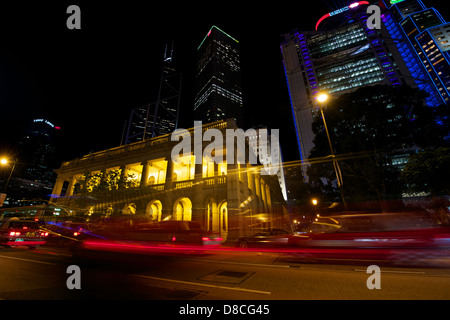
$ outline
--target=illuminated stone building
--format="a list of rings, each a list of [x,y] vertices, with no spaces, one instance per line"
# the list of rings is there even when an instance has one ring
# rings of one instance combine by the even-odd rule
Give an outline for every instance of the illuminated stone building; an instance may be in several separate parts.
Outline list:
[[[222,154],[224,162],[212,161],[203,151],[211,142],[202,142],[202,161],[195,161],[194,142],[192,138],[192,153],[188,155],[183,154],[172,162],[172,150],[180,141],[172,141],[172,135],[168,134],[139,142],[94,153],[63,163],[57,171],[58,177],[53,190],[52,201],[67,206],[81,214],[122,215],[142,215],[153,221],[170,220],[190,220],[200,222],[204,229],[220,233],[225,239],[234,240],[241,236],[251,234],[260,228],[276,227],[280,228],[287,227],[289,221],[282,193],[276,175],[261,175],[261,166],[234,161],[235,164],[226,163],[226,151],[230,152],[230,146],[214,150],[215,157]],[[217,129],[225,135],[227,129],[237,129],[234,118],[226,121],[220,121],[198,127],[201,133],[211,129]],[[233,153],[236,160],[239,152],[233,144]],[[246,153],[251,152],[246,138]],[[67,185],[67,194],[60,194]],[[186,131],[194,134],[194,127]]]

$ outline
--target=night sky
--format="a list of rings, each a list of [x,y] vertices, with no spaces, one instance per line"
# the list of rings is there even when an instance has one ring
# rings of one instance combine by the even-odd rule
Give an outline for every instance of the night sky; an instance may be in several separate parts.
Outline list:
[[[156,1],[114,1],[35,1],[0,4],[0,28],[1,32],[0,59],[0,154],[19,154],[16,143],[34,118],[45,118],[61,128],[57,133],[58,160],[65,161],[120,144],[124,123],[129,117],[131,109],[156,101],[165,43],[175,41],[176,62],[183,75],[180,127],[193,127],[193,84],[196,49],[212,25],[216,25],[240,41],[244,102],[248,122],[247,126],[263,124],[280,130],[282,147],[285,160],[297,160],[298,155],[288,93],[280,53],[280,34],[289,32],[295,28],[311,30],[322,15],[348,4],[343,1],[316,0],[311,2],[299,1],[272,2],[238,1],[166,1],[162,4]],[[81,30],[67,30],[67,6],[75,4],[81,8]],[[444,1],[423,1],[427,6],[435,6],[448,21],[450,17]]]

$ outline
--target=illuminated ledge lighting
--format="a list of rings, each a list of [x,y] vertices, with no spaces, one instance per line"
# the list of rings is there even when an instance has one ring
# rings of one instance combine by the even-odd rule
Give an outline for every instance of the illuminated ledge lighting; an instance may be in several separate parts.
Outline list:
[[[369,2],[367,1],[358,1],[360,2],[355,2],[345,7],[326,14],[320,18],[316,24],[315,30],[317,31],[319,26],[322,21],[331,16],[333,16],[339,14],[348,10],[351,9],[355,8],[361,5],[369,5]]]
[[[213,28],[215,28],[222,33],[227,36],[231,39],[233,40],[237,43],[239,43],[239,41],[234,38],[216,26],[214,24],[209,31],[200,44],[197,49],[198,51],[202,45],[203,44],[207,37],[209,37],[211,33]]]

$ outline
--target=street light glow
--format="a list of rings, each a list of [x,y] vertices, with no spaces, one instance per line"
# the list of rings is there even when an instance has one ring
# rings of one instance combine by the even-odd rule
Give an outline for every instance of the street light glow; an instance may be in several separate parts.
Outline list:
[[[328,95],[326,93],[322,93],[317,96],[317,101],[321,103],[326,101],[328,99]]]
[[[2,165],[6,165],[8,162],[9,161],[5,158],[2,158],[0,161],[0,162]]]
[[[318,204],[318,200],[316,199],[312,199],[312,203],[314,206]]]

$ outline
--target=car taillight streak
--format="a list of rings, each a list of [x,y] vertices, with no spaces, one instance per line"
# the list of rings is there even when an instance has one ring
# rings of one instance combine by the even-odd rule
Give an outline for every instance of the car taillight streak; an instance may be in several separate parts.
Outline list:
[[[9,236],[20,236],[20,232],[16,232],[12,231],[9,233]]]
[[[223,238],[219,237],[218,238],[202,237],[202,241],[219,241],[217,242],[223,241]]]

